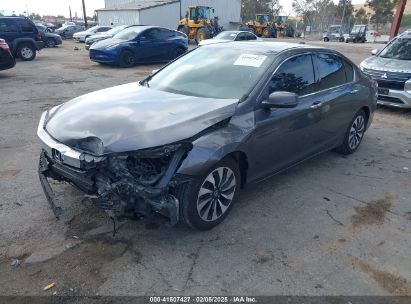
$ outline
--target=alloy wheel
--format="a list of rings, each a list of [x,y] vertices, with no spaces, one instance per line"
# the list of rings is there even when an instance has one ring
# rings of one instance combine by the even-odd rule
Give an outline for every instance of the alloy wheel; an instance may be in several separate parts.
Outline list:
[[[226,212],[232,201],[236,190],[236,177],[233,171],[227,167],[218,167],[207,176],[203,182],[200,188],[197,200],[197,211],[202,220],[209,222],[217,220]]]
[[[31,58],[33,55],[33,51],[28,47],[23,47],[20,52],[22,57],[26,59]]]
[[[361,141],[364,134],[365,126],[365,120],[363,116],[359,114],[354,120],[351,126],[348,139],[348,142],[350,149],[355,150],[359,145]]]

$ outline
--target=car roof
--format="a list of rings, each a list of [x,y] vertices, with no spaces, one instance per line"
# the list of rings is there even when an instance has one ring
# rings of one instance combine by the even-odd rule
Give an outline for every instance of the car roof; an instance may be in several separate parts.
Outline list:
[[[398,36],[398,37],[405,38],[411,38],[411,31],[405,31],[405,32]]]
[[[303,44],[292,43],[284,42],[271,42],[263,41],[255,42],[249,41],[245,42],[244,40],[240,42],[232,42],[215,44],[207,45],[204,47],[227,48],[234,48],[242,50],[257,50],[263,53],[279,53],[286,50],[295,49],[325,49],[325,48],[314,46]]]

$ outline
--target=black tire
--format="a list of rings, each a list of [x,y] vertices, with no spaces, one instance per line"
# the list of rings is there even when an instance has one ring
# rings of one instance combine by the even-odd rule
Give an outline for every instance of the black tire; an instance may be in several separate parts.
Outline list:
[[[177,30],[180,32],[181,32],[187,35],[188,36],[190,31],[188,26],[186,25],[180,25]]]
[[[180,202],[180,218],[181,222],[189,227],[200,230],[208,230],[214,227],[223,221],[228,214],[232,207],[238,194],[240,186],[240,173],[237,162],[232,157],[227,157],[218,163],[210,168],[200,176],[192,181],[176,188],[174,193]],[[213,184],[206,180],[212,173],[219,175],[215,171],[220,168],[224,168],[222,171],[223,177],[217,180],[214,174],[212,180],[220,186],[211,191]],[[232,195],[231,201],[225,196]],[[200,191],[208,191],[200,196]],[[203,219],[209,217],[211,214],[211,219],[207,220]],[[213,220],[214,212],[217,218]],[[232,188],[233,181],[235,188]],[[197,206],[202,203],[204,206]],[[235,180],[230,180],[232,176]],[[200,198],[202,198],[202,202],[200,204]],[[219,197],[216,201],[215,197]],[[222,181],[219,184],[218,180]]]
[[[173,59],[177,58],[185,53],[185,50],[182,48],[176,48],[173,53]]]
[[[127,50],[125,50],[120,54],[119,61],[119,66],[123,68],[128,68],[132,67],[136,64],[136,60],[134,55],[131,51]]]
[[[26,61],[30,61],[36,58],[36,49],[32,44],[24,43],[18,46],[17,52],[18,58],[19,56],[21,60]]]
[[[344,38],[342,37],[340,37],[339,40],[339,42],[344,42]]]
[[[57,44],[56,43],[55,39],[51,38],[47,38],[46,43],[47,47],[52,48],[56,47]]]
[[[335,151],[340,153],[344,155],[348,155],[353,153],[357,150],[361,143],[364,136],[367,123],[367,118],[366,114],[363,110],[359,110],[355,115],[345,133],[344,137],[343,144],[335,149]],[[355,133],[354,130],[352,130],[355,129]]]
[[[331,40],[327,37],[324,37],[324,42],[329,42]]]
[[[201,29],[200,27],[197,31],[195,39],[197,43],[201,42],[203,40],[211,38],[211,34],[209,30],[207,28],[203,27]]]

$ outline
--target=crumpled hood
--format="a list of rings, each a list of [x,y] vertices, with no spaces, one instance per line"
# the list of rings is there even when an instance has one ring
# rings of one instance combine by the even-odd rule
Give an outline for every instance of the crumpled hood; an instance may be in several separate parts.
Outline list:
[[[411,61],[405,60],[401,60],[388,58],[384,58],[377,56],[373,56],[363,61],[361,65],[365,68],[366,68],[374,70],[379,70],[387,72],[392,72],[411,73]]]
[[[192,137],[201,131],[233,115],[238,103],[236,99],[217,99],[187,96],[165,92],[147,88],[135,83],[131,83],[90,93],[76,98],[62,105],[52,114],[46,124],[46,131],[56,140],[73,148],[73,142],[88,138],[97,138],[101,141],[104,148],[104,153],[131,151],[164,145]]]

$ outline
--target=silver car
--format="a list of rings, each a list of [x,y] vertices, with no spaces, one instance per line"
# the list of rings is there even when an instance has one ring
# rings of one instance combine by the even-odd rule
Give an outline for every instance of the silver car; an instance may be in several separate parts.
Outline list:
[[[378,103],[384,105],[402,108],[411,108],[411,32],[406,32],[393,39],[390,43],[381,50],[372,50],[373,56],[363,61],[360,65],[361,70],[366,74],[378,82]]]

